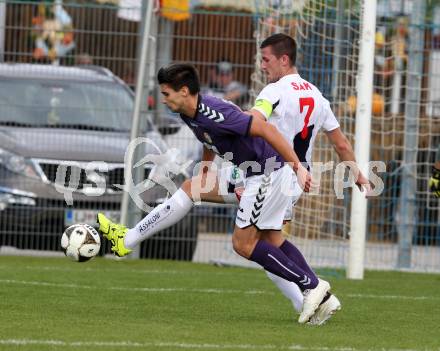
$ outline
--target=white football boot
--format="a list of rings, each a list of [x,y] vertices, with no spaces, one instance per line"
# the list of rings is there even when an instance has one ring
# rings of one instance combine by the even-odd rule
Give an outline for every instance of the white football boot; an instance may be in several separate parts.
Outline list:
[[[325,323],[338,311],[341,310],[341,304],[339,300],[335,295],[331,294],[329,298],[325,302],[321,304],[309,320],[308,324],[313,325],[321,325]]]
[[[306,290],[303,292],[304,296],[303,308],[298,321],[301,325],[309,321],[309,320],[318,308],[320,304],[326,295],[327,291],[330,290],[330,284],[324,280],[318,279],[318,285],[313,289]]]

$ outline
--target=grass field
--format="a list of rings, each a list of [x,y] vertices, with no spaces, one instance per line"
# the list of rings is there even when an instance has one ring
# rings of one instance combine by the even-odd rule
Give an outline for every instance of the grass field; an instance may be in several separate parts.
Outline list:
[[[289,301],[284,298],[260,270],[236,268],[221,268],[205,265],[178,262],[135,260],[115,261],[98,258],[90,262],[79,264],[60,258],[0,257],[0,350],[231,350],[336,350],[343,351],[366,350],[440,350],[440,275],[431,275],[391,272],[367,272],[364,281],[350,281],[343,278],[343,274],[327,276],[343,305],[343,309],[326,325],[319,327],[302,326],[297,323]]]

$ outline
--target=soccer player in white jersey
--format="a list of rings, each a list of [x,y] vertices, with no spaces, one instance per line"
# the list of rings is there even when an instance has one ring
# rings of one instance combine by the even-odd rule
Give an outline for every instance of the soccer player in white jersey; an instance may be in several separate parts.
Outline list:
[[[283,136],[290,142],[301,162],[311,169],[312,148],[318,132],[322,128],[342,161],[351,161],[355,163],[355,158],[352,146],[341,130],[339,124],[332,111],[328,100],[324,98],[318,88],[300,76],[296,68],[296,43],[294,39],[287,35],[279,33],[266,38],[260,45],[261,53],[261,67],[267,77],[269,84],[261,91],[256,100],[255,105],[250,112],[254,117],[265,119],[276,126]],[[333,295],[328,293],[313,316],[308,321],[312,324],[324,324],[341,306],[339,300]],[[281,244],[279,236],[271,238],[269,233],[265,238],[278,247],[289,257],[295,257],[296,263],[311,275],[315,274],[297,248],[286,239]],[[300,311],[302,304],[302,295],[298,286],[268,272],[269,277],[292,302],[296,310]],[[369,181],[358,169],[356,184],[362,189],[369,190]],[[302,193],[300,188],[296,186],[296,194],[292,198],[292,206],[296,203]]]

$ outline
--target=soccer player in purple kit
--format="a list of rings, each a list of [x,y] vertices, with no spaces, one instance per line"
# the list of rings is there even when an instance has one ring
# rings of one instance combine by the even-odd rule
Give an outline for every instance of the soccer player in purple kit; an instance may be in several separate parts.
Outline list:
[[[278,131],[276,127],[259,118],[255,118],[242,112],[237,106],[226,101],[210,96],[200,94],[200,85],[197,72],[191,64],[174,64],[160,69],[157,76],[164,102],[173,112],[178,112],[183,120],[204,145],[202,161],[212,161],[215,155],[229,155],[231,162],[242,169],[246,175],[244,191],[240,200],[232,240],[234,250],[243,257],[259,264],[266,270],[298,285],[304,293],[304,301],[299,323],[306,323],[314,313],[330,288],[329,283],[310,273],[308,266],[302,267],[302,257],[297,260],[263,238],[268,234],[281,236],[281,231],[285,210],[290,203],[293,169],[301,186],[308,192],[311,186],[310,174],[301,164],[294,150]],[[98,214],[99,231],[112,243],[112,251],[119,256],[124,256],[130,253],[134,247],[147,238],[179,221],[194,207],[194,201],[226,202],[220,191],[220,179],[217,173],[202,167],[199,174],[185,181],[182,185],[170,198],[155,208],[133,228],[127,229],[123,225],[112,223],[102,213]]]

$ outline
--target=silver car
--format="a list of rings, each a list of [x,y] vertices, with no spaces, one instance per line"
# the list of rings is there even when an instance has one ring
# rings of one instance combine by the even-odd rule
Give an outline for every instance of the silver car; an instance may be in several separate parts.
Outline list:
[[[93,66],[68,67],[26,64],[0,64],[0,245],[39,250],[59,250],[59,239],[65,227],[77,222],[94,223],[96,211],[102,211],[117,221],[122,195],[120,185],[124,185],[124,156],[128,145],[134,99],[132,92],[125,83],[105,68]],[[141,257],[191,260],[197,240],[197,230],[193,216],[187,216],[184,221],[144,242],[141,248]],[[167,147],[161,135],[148,119],[144,118],[145,126],[141,133],[152,142],[142,144],[144,154],[166,153]],[[141,194],[143,201],[151,206],[167,196],[167,191],[158,185]],[[146,164],[143,174],[148,177],[152,164]],[[185,179],[182,175],[174,179],[177,186]],[[71,194],[72,203],[66,202],[66,192]],[[97,187],[98,181],[105,182],[104,189]],[[103,254],[109,247],[102,247]]]

